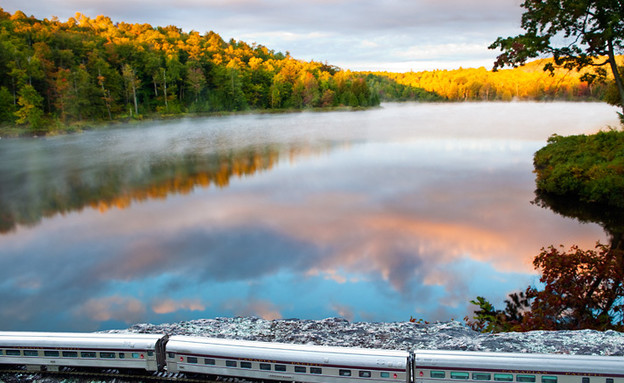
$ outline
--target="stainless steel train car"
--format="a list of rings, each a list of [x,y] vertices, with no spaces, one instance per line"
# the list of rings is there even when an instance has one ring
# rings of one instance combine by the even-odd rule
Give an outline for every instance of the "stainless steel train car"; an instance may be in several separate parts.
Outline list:
[[[167,338],[163,335],[128,334],[55,333],[18,332],[0,332],[0,364],[24,365],[31,370],[43,370],[58,371],[59,366],[72,367],[93,367],[127,369],[136,369],[148,371],[156,371],[164,369],[164,349]]]
[[[181,336],[130,334],[41,333],[29,332],[0,332],[0,365],[23,365],[32,370],[58,370],[60,366],[94,368],[134,369],[150,372],[162,371],[210,376],[237,377],[266,381],[270,380],[309,383],[401,382],[410,383],[624,383],[624,357],[540,354],[417,350],[412,352],[339,347],[313,346]]]
[[[410,382],[410,353],[403,351],[397,351],[336,347],[285,344],[178,336],[172,336],[167,343],[167,369],[171,372],[189,372],[222,376],[233,376],[267,380],[320,383],[337,382],[351,383],[364,381],[387,382]]]
[[[443,351],[420,350],[414,352],[414,383],[460,383],[469,381],[475,383],[612,383],[624,383],[624,357],[606,356],[591,356],[556,354],[545,354]]]

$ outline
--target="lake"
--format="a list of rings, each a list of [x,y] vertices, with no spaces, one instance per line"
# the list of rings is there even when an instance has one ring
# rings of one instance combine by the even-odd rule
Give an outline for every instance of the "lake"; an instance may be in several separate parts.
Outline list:
[[[597,224],[581,224],[530,203],[534,198],[533,153],[545,145],[549,136],[588,133],[619,124],[614,108],[600,103],[410,103],[384,104],[381,108],[354,112],[314,112],[195,118],[124,125],[64,137],[0,139],[0,329],[12,330],[86,331],[126,327],[137,322],[158,323],[224,316],[318,319],[340,315],[352,321],[407,321],[411,316],[429,321],[462,319],[473,311],[469,301],[483,295],[501,308],[506,295],[539,281],[531,263],[542,247],[561,244],[588,248],[607,237]]]

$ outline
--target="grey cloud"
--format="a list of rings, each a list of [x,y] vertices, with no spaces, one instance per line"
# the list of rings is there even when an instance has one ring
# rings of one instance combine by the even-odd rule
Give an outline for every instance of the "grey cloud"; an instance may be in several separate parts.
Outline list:
[[[129,1],[115,0],[104,2],[92,0],[59,0],[53,1],[33,0],[25,4],[16,0],[6,0],[3,7],[10,12],[19,9],[40,18],[58,16],[61,20],[73,16],[76,11],[91,17],[101,14],[107,15],[115,21],[146,23],[156,26],[176,25],[187,31],[193,30],[203,33],[213,30],[227,40],[231,38],[265,45],[277,51],[290,51],[294,57],[307,60],[325,61],[348,68],[387,67],[392,63],[406,71],[411,69],[409,61],[429,62],[449,66],[459,66],[466,58],[463,52],[457,52],[457,57],[405,57],[394,54],[417,46],[454,43],[461,44],[480,44],[483,48],[473,52],[470,63],[480,60],[489,64],[495,55],[485,49],[497,36],[516,34],[521,16],[520,0],[482,0],[478,1],[452,0],[312,0],[294,2],[285,0],[212,0],[208,1],[190,0],[177,1],[167,0],[133,0]],[[379,41],[377,45],[363,48],[361,42]],[[294,34],[287,38],[283,36],[287,33]]]

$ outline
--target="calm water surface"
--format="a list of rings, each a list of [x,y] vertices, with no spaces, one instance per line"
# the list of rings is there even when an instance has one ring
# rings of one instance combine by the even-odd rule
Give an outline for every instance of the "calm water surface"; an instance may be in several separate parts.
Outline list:
[[[472,311],[468,301],[482,294],[500,306],[507,294],[537,281],[530,262],[543,246],[554,244],[590,246],[606,236],[598,225],[580,224],[529,203],[533,198],[532,154],[544,145],[551,134],[591,133],[618,122],[614,108],[599,103],[465,103],[461,104],[387,104],[370,111],[238,116],[167,121],[44,139],[0,140],[0,328],[4,330],[91,330],[124,327],[134,322],[165,322],[221,316],[254,315],[266,318],[322,318],[339,315],[355,321],[402,321],[414,317],[429,320],[461,319]]]

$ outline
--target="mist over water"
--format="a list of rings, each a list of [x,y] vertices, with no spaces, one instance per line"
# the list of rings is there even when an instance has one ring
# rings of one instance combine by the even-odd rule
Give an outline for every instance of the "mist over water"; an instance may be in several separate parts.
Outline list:
[[[598,103],[492,103],[414,104],[388,104],[366,111],[227,116],[144,123],[45,139],[0,140],[0,326],[7,330],[92,330],[122,327],[135,322],[157,323],[218,316],[254,315],[266,318],[321,318],[340,315],[355,321],[404,321],[412,316],[432,320],[461,319],[470,312],[469,300],[481,294],[500,305],[507,294],[537,281],[530,263],[544,245],[561,244],[589,247],[606,236],[598,225],[581,224],[530,204],[534,197],[533,153],[552,135],[590,133],[619,123],[614,108]]]

